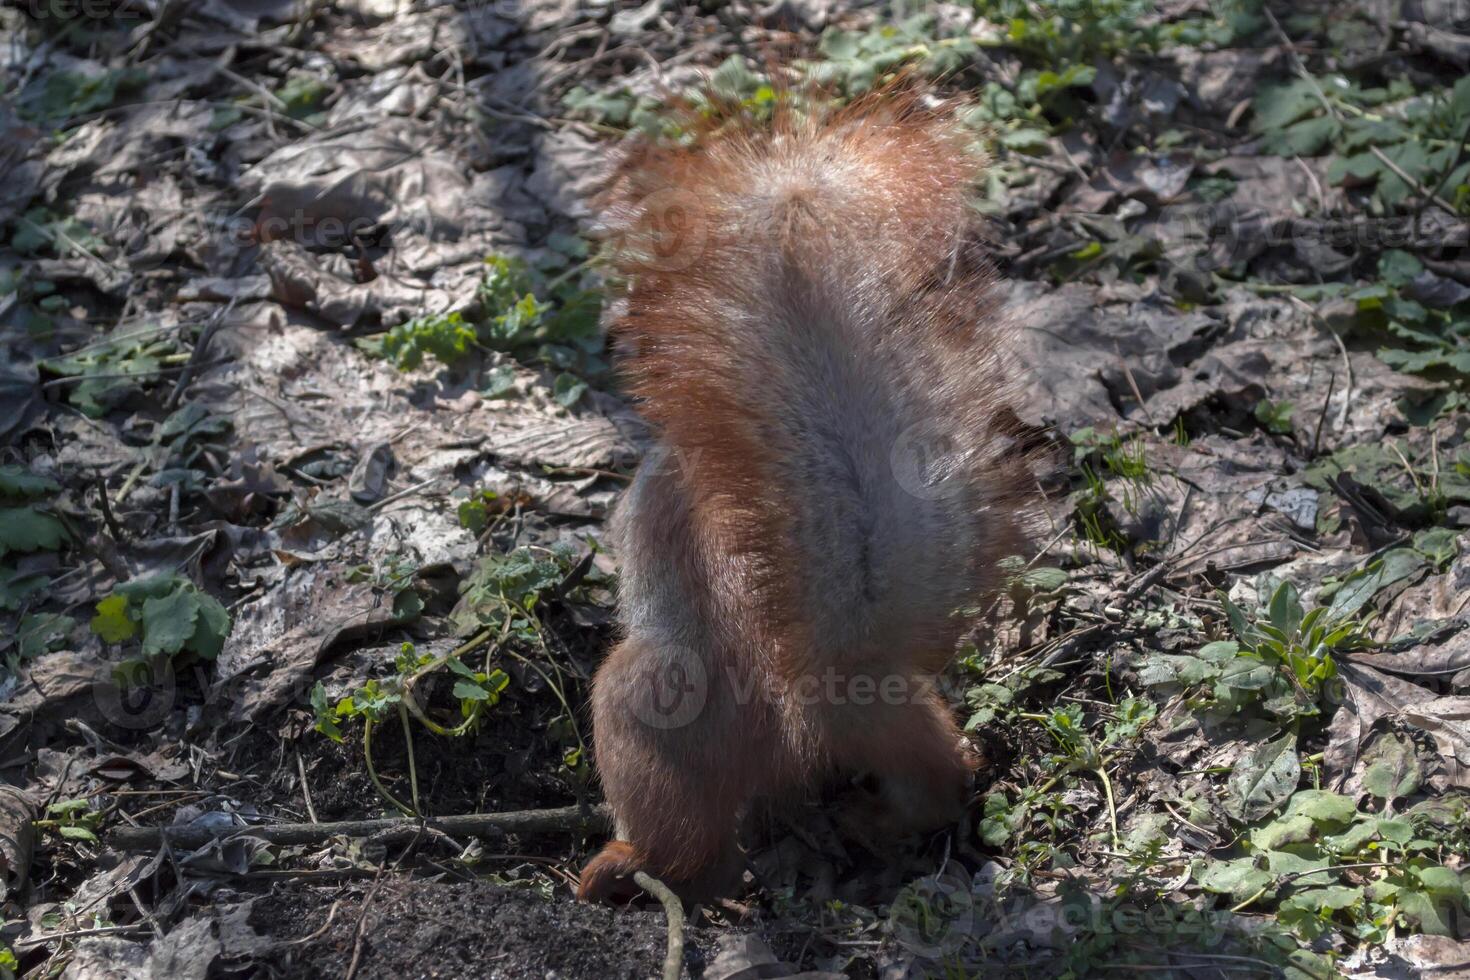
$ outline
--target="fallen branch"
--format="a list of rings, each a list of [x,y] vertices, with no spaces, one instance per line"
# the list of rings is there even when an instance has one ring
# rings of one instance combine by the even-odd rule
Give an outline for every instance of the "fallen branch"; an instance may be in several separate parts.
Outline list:
[[[605,832],[610,828],[610,813],[604,805],[587,809],[573,806],[560,808],[499,813],[452,815],[421,820],[408,817],[320,823],[291,823],[221,828],[182,826],[158,827],[119,827],[108,836],[110,847],[123,852],[151,851],[166,842],[177,849],[197,849],[217,841],[247,837],[278,845],[308,845],[321,843],[338,836],[373,838],[384,843],[407,842],[426,830],[442,832],[451,836],[483,836],[496,833]]]
[[[646,892],[659,899],[665,910],[668,922],[667,926],[668,934],[666,955],[662,975],[663,980],[679,980],[683,972],[684,928],[684,914],[682,902],[667,885],[639,870],[633,874],[634,882]]]

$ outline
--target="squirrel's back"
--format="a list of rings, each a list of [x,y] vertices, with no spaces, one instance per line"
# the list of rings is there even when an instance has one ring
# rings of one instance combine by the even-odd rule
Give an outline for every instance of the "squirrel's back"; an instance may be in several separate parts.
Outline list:
[[[708,122],[693,148],[643,147],[625,159],[607,211],[609,226],[620,237],[619,264],[632,283],[626,312],[615,325],[632,390],[678,462],[693,499],[694,519],[747,564],[751,597],[764,618],[766,642],[783,651],[782,673],[905,645],[942,662],[957,626],[952,614],[992,584],[996,560],[1016,550],[1015,500],[1026,485],[1025,467],[997,414],[1011,395],[994,279],[980,248],[971,197],[981,164],[950,104],[927,108],[922,89],[883,92],[839,111],[781,112],[768,124],[738,112]]]

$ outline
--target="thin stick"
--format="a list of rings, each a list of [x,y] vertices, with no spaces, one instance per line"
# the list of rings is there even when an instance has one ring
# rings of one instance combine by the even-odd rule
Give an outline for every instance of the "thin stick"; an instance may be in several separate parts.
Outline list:
[[[311,821],[314,824],[319,822],[314,806],[311,794],[303,759],[299,751],[295,752],[298,770],[301,781],[306,810]]]
[[[659,900],[665,909],[668,922],[667,950],[662,974],[663,980],[680,980],[683,970],[684,928],[684,914],[682,902],[664,883],[638,870],[633,876],[634,881],[646,892]]]
[[[171,410],[177,406],[185,390],[199,370],[210,343],[215,333],[230,315],[236,304],[237,298],[232,296],[226,307],[221,311],[217,312],[205,326],[194,346],[187,362],[173,389],[164,404],[166,408]]]
[[[279,950],[305,944],[320,938],[328,932],[334,920],[340,905],[340,900],[333,902],[329,909],[328,915],[323,925],[318,929],[311,933],[296,939],[283,942],[276,945],[272,949]]]
[[[1376,146],[1369,146],[1370,150],[1379,160],[1418,194],[1423,199],[1431,200],[1452,215],[1456,213],[1454,205],[1450,203],[1438,194],[1431,192],[1415,178],[1404,170]]]
[[[385,864],[380,864],[370,887],[364,899],[354,930],[353,953],[343,980],[353,980],[358,968],[362,953],[367,917],[374,900],[382,883]]]
[[[1121,841],[1118,830],[1116,803],[1112,783],[1106,771],[1105,765],[1100,765],[1095,771],[1102,783],[1105,792],[1109,816],[1112,842],[1115,849],[1121,850]]]
[[[1329,381],[1325,398],[1314,429],[1311,452],[1311,458],[1316,458],[1319,453],[1322,428],[1330,406],[1330,400],[1334,390],[1336,372],[1332,371],[1329,375]]]
[[[100,476],[95,480],[99,495],[101,512],[106,526],[117,543],[121,544],[125,542],[125,536],[112,511],[108,496],[105,478]]]
[[[213,842],[248,836],[275,845],[314,845],[339,836],[374,839],[386,843],[409,841],[425,828],[456,836],[482,837],[503,834],[605,832],[610,826],[610,811],[604,806],[588,808],[570,806],[550,809],[477,814],[463,814],[421,819],[409,817],[314,823],[288,823],[226,828],[180,826],[158,827],[119,827],[108,836],[107,843],[118,852],[152,851],[166,842],[179,849],[196,850]]]

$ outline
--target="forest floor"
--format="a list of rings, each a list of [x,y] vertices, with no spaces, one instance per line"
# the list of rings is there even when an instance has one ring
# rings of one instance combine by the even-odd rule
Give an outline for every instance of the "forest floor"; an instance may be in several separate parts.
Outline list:
[[[990,758],[964,821],[932,839],[878,849],[843,819],[842,793],[753,828],[746,892],[691,916],[683,955],[693,977],[1084,976],[1123,967],[1160,975],[1463,976],[1470,960],[1470,411],[1470,77],[1470,9],[1461,3],[999,0],[923,5],[784,0],[764,3],[340,0],[36,0],[0,9],[0,656],[0,977],[657,977],[670,927],[657,901],[617,910],[575,904],[570,882],[603,837],[585,708],[588,679],[609,644],[617,563],[597,539],[648,438],[612,373],[600,322],[603,292],[588,196],[629,131],[667,134],[666,100],[701,81],[761,112],[776,97],[764,72],[813,77],[843,99],[906,67],[969,99],[962,114],[992,158],[980,195],[1022,347],[1022,418],[1051,434],[1060,463],[1044,482],[1044,530],[945,677],[957,709]],[[532,821],[471,834],[415,821],[409,836],[320,827],[336,820],[527,812]],[[201,831],[211,842],[142,840],[138,827]],[[313,824],[287,843],[237,830]]]

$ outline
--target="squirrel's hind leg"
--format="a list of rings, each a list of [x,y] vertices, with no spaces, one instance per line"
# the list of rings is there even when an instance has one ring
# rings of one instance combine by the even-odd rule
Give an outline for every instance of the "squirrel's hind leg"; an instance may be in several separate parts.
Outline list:
[[[963,812],[971,779],[980,759],[958,727],[944,698],[928,684],[921,684],[919,693],[906,702],[866,706],[858,724],[844,726],[836,745],[835,761],[842,770],[868,772],[878,779],[881,809],[874,819],[879,831],[897,834],[933,831],[957,820]]]
[[[612,651],[594,678],[592,700],[595,755],[606,798],[614,814],[617,837],[584,867],[578,897],[595,902],[636,894],[631,875],[640,869],[665,883],[688,902],[728,894],[738,881],[743,862],[737,843],[740,816],[754,790],[753,754],[748,727],[741,725],[736,705],[694,653],[671,645],[631,636]]]

